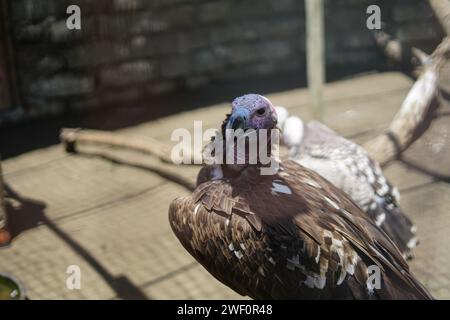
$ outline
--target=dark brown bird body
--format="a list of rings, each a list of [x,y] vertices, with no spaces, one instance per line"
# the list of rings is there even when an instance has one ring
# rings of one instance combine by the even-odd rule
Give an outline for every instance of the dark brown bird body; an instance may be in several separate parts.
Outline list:
[[[219,280],[239,293],[257,299],[432,299],[430,295],[410,273],[408,266],[395,245],[345,194],[316,173],[292,161],[281,162],[278,174],[262,176],[257,165],[249,165],[232,177],[226,175],[218,180],[209,180],[210,172],[221,167],[206,166],[199,173],[199,185],[191,196],[175,199],[169,209],[170,224],[176,236],[191,255]],[[379,289],[372,285],[371,270],[379,270],[381,278]]]

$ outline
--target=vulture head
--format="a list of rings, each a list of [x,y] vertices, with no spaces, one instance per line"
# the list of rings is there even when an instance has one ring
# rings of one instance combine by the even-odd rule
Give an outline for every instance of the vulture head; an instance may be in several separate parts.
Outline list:
[[[206,164],[212,164],[212,167],[204,167],[198,176],[197,185],[205,181],[221,179],[225,172],[229,177],[237,174],[249,165],[254,164],[260,167],[269,168],[269,170],[276,171],[278,154],[273,154],[274,144],[278,144],[278,118],[276,110],[270,100],[265,97],[258,94],[247,94],[242,96],[235,98],[231,104],[231,112],[226,117],[221,126],[221,134],[217,134],[211,138],[211,142],[207,144],[203,150],[203,159]],[[272,138],[276,135],[276,139]]]
[[[247,94],[234,99],[231,106],[231,112],[222,123],[221,129],[222,133],[221,137],[215,136],[209,144],[204,149],[203,155],[207,162],[205,163],[215,163],[209,159],[224,159],[221,163],[225,163],[228,170],[238,172],[250,164],[266,165],[272,162],[272,157],[273,143],[278,143],[272,139],[273,133],[273,129],[278,130],[277,125],[278,117],[274,106],[266,97],[256,94]],[[224,151],[218,154],[217,149]]]
[[[243,130],[252,129],[256,130],[261,129],[265,129],[269,130],[275,128],[277,124],[277,114],[275,109],[271,102],[266,97],[256,94],[247,94],[235,99],[232,103],[232,109],[231,113],[224,124],[225,125],[223,129],[229,129],[236,130],[241,129]]]

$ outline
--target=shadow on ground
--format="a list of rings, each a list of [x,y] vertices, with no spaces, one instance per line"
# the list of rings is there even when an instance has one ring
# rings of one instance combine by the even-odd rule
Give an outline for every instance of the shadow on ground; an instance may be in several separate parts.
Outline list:
[[[79,255],[96,271],[111,288],[115,293],[117,298],[128,300],[145,300],[149,299],[147,295],[131,282],[127,277],[122,275],[114,276],[93,256],[81,245],[74,239],[65,232],[56,224],[46,217],[45,212],[46,204],[41,201],[23,197],[13,190],[9,185],[5,184],[6,198],[6,209],[8,221],[8,225],[12,234],[12,241],[19,236],[29,230],[37,227],[41,225],[45,225],[67,245],[75,252]]]

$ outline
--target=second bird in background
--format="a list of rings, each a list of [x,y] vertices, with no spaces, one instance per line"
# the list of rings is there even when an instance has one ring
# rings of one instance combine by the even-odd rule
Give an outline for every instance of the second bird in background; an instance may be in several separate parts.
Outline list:
[[[378,163],[370,157],[368,153],[359,145],[341,136],[320,122],[312,121],[306,123],[298,117],[289,115],[287,110],[279,105],[276,109],[278,116],[278,125],[282,130],[282,143],[289,148],[289,158],[310,169],[314,170],[350,196],[370,217],[378,226],[384,230],[400,249],[405,258],[413,258],[412,250],[418,243],[415,236],[416,228],[410,219],[399,207],[399,190],[393,186],[384,175]]]

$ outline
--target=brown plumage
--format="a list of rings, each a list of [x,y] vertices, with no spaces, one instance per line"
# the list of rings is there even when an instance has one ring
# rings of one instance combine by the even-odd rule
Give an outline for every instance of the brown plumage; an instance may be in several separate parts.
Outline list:
[[[174,199],[169,210],[169,218],[172,229],[186,250],[216,278],[239,293],[257,299],[432,299],[430,295],[413,276],[396,246],[345,194],[316,173],[288,159],[280,164],[280,168],[275,175],[260,175],[259,165],[247,165],[231,173],[226,165],[206,166],[199,173],[198,186],[191,196]],[[374,283],[367,268],[380,270],[380,288],[369,288],[368,284]],[[215,181],[209,179],[214,171],[218,171]]]
[[[425,299],[432,298],[410,273],[407,264],[396,247],[378,227],[343,193],[317,174],[291,161],[282,162],[279,173],[273,176],[261,176],[253,165],[248,167],[235,179],[208,181],[200,185],[191,196],[174,200],[169,211],[169,218],[173,230],[187,251],[219,280],[241,294],[260,299],[313,299],[317,298],[338,299]],[[368,278],[367,267],[371,265],[377,265],[381,271],[381,287],[370,294],[366,282]],[[292,194],[274,192],[273,183],[288,187]]]

